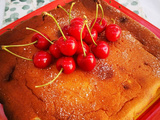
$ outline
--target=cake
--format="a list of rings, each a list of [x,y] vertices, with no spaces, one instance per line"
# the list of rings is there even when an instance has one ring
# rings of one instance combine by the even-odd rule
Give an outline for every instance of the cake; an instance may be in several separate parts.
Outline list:
[[[0,103],[3,103],[5,114],[9,120],[46,120],[67,119],[74,120],[79,119],[108,120],[132,120],[158,95],[160,86],[160,39],[149,30],[132,19],[109,5],[104,1],[99,1],[104,10],[106,20],[108,25],[112,23],[114,18],[116,24],[120,26],[122,30],[121,37],[115,42],[110,42],[106,40],[104,32],[99,35],[98,39],[105,39],[109,45],[110,51],[109,56],[105,59],[96,59],[96,67],[91,71],[83,71],[78,66],[72,74],[62,74],[50,85],[38,88],[35,88],[36,85],[44,84],[54,79],[58,72],[56,68],[56,59],[54,59],[51,65],[44,69],[35,68],[33,62],[18,58],[5,51],[0,50]],[[52,40],[56,40],[60,36],[58,28],[52,18],[46,16],[44,20],[41,15],[35,16],[23,22],[10,31],[8,31],[0,36],[0,45],[19,44],[23,44],[30,43],[32,36],[36,33],[25,29],[26,27],[30,27],[40,31],[48,35]],[[76,0],[72,12],[72,18],[87,16],[89,23],[95,18],[95,0]],[[12,52],[32,59],[33,54],[39,50],[32,45],[24,47],[9,48]],[[50,12],[57,20],[61,27],[68,24],[68,16],[62,9],[58,8],[50,11]],[[69,11],[71,4],[70,2],[63,7],[68,11]]]

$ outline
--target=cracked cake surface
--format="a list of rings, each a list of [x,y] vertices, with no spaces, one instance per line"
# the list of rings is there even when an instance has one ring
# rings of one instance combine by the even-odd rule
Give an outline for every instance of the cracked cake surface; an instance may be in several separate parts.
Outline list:
[[[58,74],[58,70],[56,68],[54,59],[50,66],[45,69],[37,69],[32,62],[18,58],[4,51],[0,50],[0,102],[3,103],[5,112],[9,120],[33,120],[36,118],[43,120],[66,119],[73,120],[77,119],[110,120],[131,120],[148,104],[153,100],[160,86],[160,40],[153,33],[132,19],[109,5],[105,1],[100,1],[103,7],[108,26],[112,22],[111,18],[113,18],[117,24],[121,27],[122,31],[121,37],[115,42],[108,42],[105,37],[104,33],[101,33],[98,38],[107,41],[110,48],[110,52],[108,58],[104,59],[96,59],[96,66],[92,71],[88,72],[83,71],[78,68],[71,74],[62,74],[50,85],[39,88],[35,88],[36,85],[40,85],[51,81]],[[0,36],[0,45],[17,44],[21,44],[30,43],[31,39],[35,32],[28,31],[24,28],[30,27],[48,35],[53,40],[58,39],[59,35],[59,31],[53,20],[49,17],[45,17],[43,21],[42,16],[34,16],[34,17],[21,23],[12,30],[7,32]],[[95,2],[92,0],[77,0],[72,12],[72,17],[82,17],[86,15],[90,24],[95,15]],[[39,50],[32,45],[26,47],[8,48],[12,51],[20,55],[31,58],[33,54]],[[68,17],[62,9],[58,8],[51,11],[50,12],[57,20],[61,27],[68,24]],[[64,7],[68,12],[71,4],[71,3],[64,5]]]

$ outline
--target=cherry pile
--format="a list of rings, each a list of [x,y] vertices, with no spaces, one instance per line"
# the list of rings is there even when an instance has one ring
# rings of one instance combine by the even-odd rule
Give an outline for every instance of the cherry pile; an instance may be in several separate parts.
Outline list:
[[[92,20],[90,27],[88,25],[88,21],[86,16],[83,17],[85,18],[76,17],[78,18],[72,18],[71,16],[71,12],[72,8],[75,3],[72,3],[69,13],[61,6],[59,7],[62,8],[69,16],[69,24],[65,26],[61,29],[58,23],[54,17],[50,14],[46,12],[43,12],[43,17],[48,16],[52,18],[56,24],[60,31],[61,35],[56,41],[52,42],[48,36],[47,35],[36,30],[31,28],[25,28],[27,29],[36,32],[33,36],[30,44],[20,45],[10,45],[2,46],[2,49],[7,51],[16,56],[24,59],[33,61],[35,67],[40,68],[45,68],[51,65],[52,59],[53,58],[57,59],[56,63],[56,67],[59,72],[57,76],[51,81],[50,82],[43,85],[35,86],[36,87],[40,87],[48,85],[54,81],[62,72],[66,74],[69,74],[73,72],[76,68],[76,63],[79,67],[79,68],[85,71],[89,71],[93,70],[96,65],[96,58],[103,59],[107,58],[109,54],[109,47],[106,41],[107,40],[104,40],[98,39],[98,35],[103,32],[105,32],[106,39],[109,41],[115,41],[120,37],[121,31],[120,27],[114,23],[107,26],[107,22],[104,18],[104,14],[102,6],[97,2],[96,5],[96,15],[95,19]],[[33,55],[32,59],[25,58],[14,53],[8,50],[7,47],[14,47],[31,45],[33,44],[35,47],[41,51],[39,51]],[[99,6],[102,12],[102,17],[98,19],[98,10]]]

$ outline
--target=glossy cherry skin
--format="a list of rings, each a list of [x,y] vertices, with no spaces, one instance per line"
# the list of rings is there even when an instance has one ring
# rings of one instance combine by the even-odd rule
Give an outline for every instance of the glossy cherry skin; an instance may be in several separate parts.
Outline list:
[[[93,27],[93,28],[97,30],[98,33],[100,33],[104,31],[107,25],[107,23],[105,19],[103,17],[102,22],[102,24],[100,24],[101,18],[97,18],[97,19],[94,26]],[[95,19],[94,18],[91,24],[92,27],[92,24],[93,24]]]
[[[51,54],[52,54],[54,58],[58,58],[62,57],[62,54],[56,42],[53,43],[55,44],[50,45],[49,50]]]
[[[65,36],[69,36],[69,25],[65,25],[62,29],[62,33],[63,32]]]
[[[78,41],[77,44],[77,49],[76,53],[77,55],[83,53],[83,51],[81,41]],[[85,51],[85,53],[89,53],[89,49],[90,49],[88,45],[83,41],[83,47]]]
[[[98,45],[92,44],[91,49],[91,50],[96,57],[99,58],[104,59],[108,57],[109,53],[109,48],[108,44],[104,41],[97,41],[96,44]]]
[[[66,36],[66,40],[65,41],[63,37],[61,37],[57,40],[57,44],[62,54],[66,55],[67,56],[71,56],[75,54],[77,50],[77,43],[76,39],[71,36]]]
[[[93,43],[92,39],[88,31],[89,30],[87,30],[85,38],[83,40],[89,45]],[[98,35],[97,31],[93,28],[91,31],[91,34],[95,42],[97,39]]]
[[[114,24],[111,24],[107,26],[105,31],[105,35],[107,39],[107,40],[112,41],[112,42],[117,41],[118,37],[119,39],[121,34],[121,29],[118,25]]]
[[[38,33],[34,34],[32,38],[32,42],[36,41],[38,42],[34,44],[35,47],[41,50],[45,50],[49,48],[50,44],[51,43],[47,41],[43,36]],[[46,34],[42,34],[46,37],[50,40],[50,39]]]
[[[52,58],[51,54],[47,53],[49,52],[42,51],[40,51],[36,53],[33,55],[33,62],[35,66],[35,67],[40,68],[45,68],[51,64]]]
[[[94,55],[91,53],[87,53],[85,57],[84,54],[79,54],[77,58],[77,63],[80,68],[85,71],[89,71],[93,70],[96,64],[96,60]]]
[[[62,57],[58,59],[56,63],[56,68],[60,71],[63,67],[63,73],[68,74],[72,73],[75,69],[76,67],[76,65],[74,59],[71,57]]]
[[[69,30],[69,35],[73,36],[77,41],[80,41],[80,37],[81,39],[80,35],[83,24],[83,23],[79,21],[74,21],[76,22],[72,22],[70,25]],[[82,34],[82,40],[85,36],[86,34],[86,28],[84,27]]]

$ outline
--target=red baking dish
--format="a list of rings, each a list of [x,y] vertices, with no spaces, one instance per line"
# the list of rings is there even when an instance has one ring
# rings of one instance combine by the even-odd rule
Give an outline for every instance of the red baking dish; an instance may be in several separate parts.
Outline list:
[[[5,27],[0,30],[0,35],[7,31],[8,29],[12,29],[17,25],[23,21],[32,17],[36,15],[40,15],[42,12],[47,11],[48,11],[54,8],[58,5],[64,5],[64,4],[69,2],[73,0],[56,0],[40,8],[25,16],[12,23]],[[149,29],[156,35],[160,38],[160,29],[156,27],[147,21],[136,14],[120,4],[113,0],[104,0],[112,6],[118,9],[122,12],[129,16],[141,24]],[[135,119],[140,120],[159,120],[160,116],[160,91],[158,95],[146,108],[145,108],[143,112],[138,115]]]

